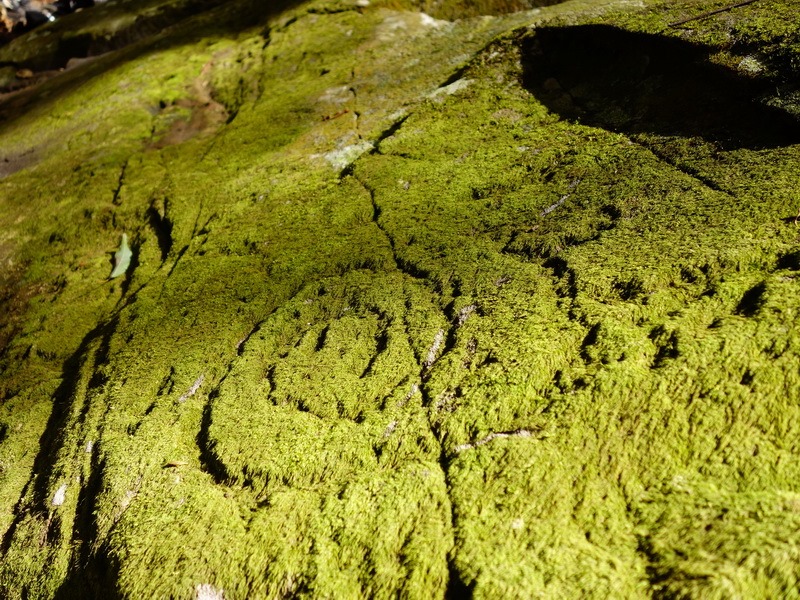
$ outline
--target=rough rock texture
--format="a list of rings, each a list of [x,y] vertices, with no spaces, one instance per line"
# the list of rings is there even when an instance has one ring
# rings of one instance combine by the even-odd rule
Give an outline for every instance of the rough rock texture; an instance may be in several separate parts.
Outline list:
[[[526,3],[498,2],[120,0],[58,20],[0,48],[0,116],[0,595],[5,598],[632,598],[797,598],[800,573],[800,371],[799,88],[800,41],[791,0],[763,0],[678,26],[668,24],[725,5],[714,1],[575,0],[520,12]],[[123,276],[109,279],[124,232],[133,251]]]

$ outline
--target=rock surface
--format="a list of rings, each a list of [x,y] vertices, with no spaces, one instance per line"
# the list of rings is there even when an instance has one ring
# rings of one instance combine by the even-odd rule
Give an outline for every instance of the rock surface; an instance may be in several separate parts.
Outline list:
[[[799,88],[800,40],[789,0],[765,0],[671,27],[673,23],[722,6],[712,1],[575,0],[536,8],[520,2],[289,1],[155,0],[117,0],[46,25],[0,48],[0,85],[0,566],[0,595],[5,598],[501,598],[795,598],[800,576],[800,369]],[[109,279],[124,233],[132,252],[123,275]]]

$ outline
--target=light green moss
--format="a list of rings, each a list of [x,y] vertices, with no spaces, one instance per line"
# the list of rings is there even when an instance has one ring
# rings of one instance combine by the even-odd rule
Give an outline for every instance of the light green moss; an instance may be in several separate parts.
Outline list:
[[[798,240],[793,202],[800,156],[793,144],[728,147],[706,135],[671,135],[655,127],[627,132],[624,102],[603,125],[558,109],[529,76],[537,25],[559,26],[568,37],[582,24],[612,24],[619,31],[644,32],[707,45],[709,60],[734,72],[745,57],[756,56],[770,82],[790,87],[798,41],[774,15],[781,2],[757,3],[677,30],[666,25],[709,3],[631,5],[580,0],[522,13],[438,22],[386,2],[284,4],[261,17],[252,3],[225,3],[158,34],[44,83],[0,133],[1,152],[26,166],[0,180],[0,258],[18,267],[2,280],[8,342],[0,359],[0,593],[7,597],[195,597],[206,585],[227,597],[479,597],[791,597],[796,591],[797,401]],[[128,234],[135,259],[123,278],[106,281],[122,231]],[[105,12],[84,12],[86,31],[106,31]],[[456,2],[428,8],[438,18],[456,15]],[[506,2],[479,9],[502,14]],[[767,93],[761,104],[783,107]]]

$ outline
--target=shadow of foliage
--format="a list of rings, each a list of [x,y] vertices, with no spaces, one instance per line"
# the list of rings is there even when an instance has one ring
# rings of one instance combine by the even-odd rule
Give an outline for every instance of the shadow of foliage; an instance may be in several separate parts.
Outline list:
[[[789,145],[800,141],[800,123],[789,113],[758,102],[759,98],[774,90],[775,82],[765,77],[757,77],[710,62],[709,57],[716,49],[658,35],[631,32],[604,25],[540,28],[523,41],[523,85],[552,111],[565,118],[588,125],[631,135],[648,134],[689,138],[700,137],[724,150],[739,148],[759,149]]]

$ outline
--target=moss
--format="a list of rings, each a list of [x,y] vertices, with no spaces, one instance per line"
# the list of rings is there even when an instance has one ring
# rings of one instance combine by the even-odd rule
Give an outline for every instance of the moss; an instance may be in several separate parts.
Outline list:
[[[743,143],[674,112],[636,113],[636,105],[675,81],[657,53],[679,48],[689,87],[712,99],[728,86],[702,69],[734,79],[736,93],[790,84],[797,52],[782,23],[770,18],[780,2],[759,3],[679,30],[667,24],[710,3],[636,5],[579,1],[526,12],[445,22],[377,2],[370,6],[310,2],[255,18],[253,5],[227,3],[186,21],[178,9],[168,30],[32,87],[1,133],[3,153],[23,167],[0,180],[0,258],[18,267],[3,281],[3,306],[11,306],[0,363],[0,588],[6,597],[195,597],[212,586],[227,597],[523,597],[790,597],[796,588],[797,390],[798,241],[791,202],[799,158],[794,145],[728,122]],[[645,40],[654,73],[631,100],[612,94],[598,110],[604,64],[570,72],[569,53],[586,28],[601,26],[617,51],[634,38]],[[107,280],[121,233],[128,234],[134,258],[124,277]],[[460,3],[427,9],[439,19],[461,15]],[[720,115],[749,115],[749,104],[730,102]],[[633,81],[624,64],[607,72],[623,86]],[[765,70],[745,73],[737,65],[752,55]],[[495,3],[477,12],[503,14],[510,4]],[[789,113],[766,91],[757,100]]]
[[[797,585],[797,574],[789,565],[794,562],[795,545],[786,536],[796,515],[796,494],[787,492],[739,493],[721,490],[707,484],[683,479],[649,497],[643,512],[646,521],[651,524],[653,535],[646,540],[645,550],[652,559],[652,576],[665,583],[657,585],[660,592],[695,597],[723,598],[738,595],[750,597],[793,596]],[[678,547],[687,545],[698,550],[687,555],[677,552]]]

